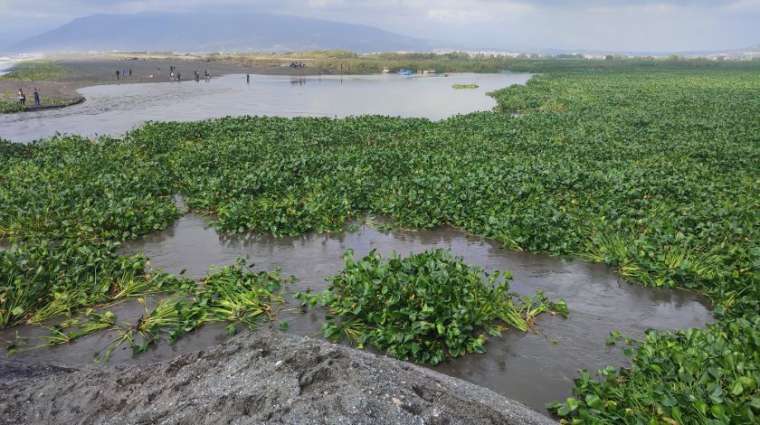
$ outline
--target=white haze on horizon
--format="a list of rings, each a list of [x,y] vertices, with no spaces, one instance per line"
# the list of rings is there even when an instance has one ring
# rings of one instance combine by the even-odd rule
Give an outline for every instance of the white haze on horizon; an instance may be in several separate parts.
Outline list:
[[[760,44],[760,0],[478,0],[175,0],[0,0],[0,20],[4,27],[0,43],[19,40],[31,33],[42,33],[79,17],[97,13],[177,12],[194,10],[213,11],[234,8],[254,12],[279,13],[370,25],[402,34],[470,48],[525,50],[548,49],[654,52],[701,51],[743,48]]]

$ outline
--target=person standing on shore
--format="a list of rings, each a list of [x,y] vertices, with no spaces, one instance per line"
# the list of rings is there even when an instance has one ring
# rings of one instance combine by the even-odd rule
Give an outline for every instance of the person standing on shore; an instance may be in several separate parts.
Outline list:
[[[130,67],[128,70],[128,76],[131,77],[132,77],[132,70]]]
[[[247,84],[250,84],[250,74],[246,74],[246,80]]]
[[[117,69],[115,72],[116,77],[117,81],[120,80],[120,70]]]
[[[24,106],[26,101],[26,97],[24,93],[22,88],[19,88],[18,91],[18,95],[17,93],[19,104],[22,106]]]
[[[33,93],[35,107],[40,107],[41,105],[40,95],[39,92],[38,88],[35,87]]]

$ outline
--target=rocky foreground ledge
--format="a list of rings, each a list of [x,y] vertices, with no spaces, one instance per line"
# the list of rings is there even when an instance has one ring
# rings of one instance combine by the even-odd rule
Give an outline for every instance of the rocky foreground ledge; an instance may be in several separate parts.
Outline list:
[[[171,361],[141,366],[75,369],[52,366],[32,366],[4,361],[0,362],[0,424],[326,424],[502,424],[519,425],[552,424],[550,419],[520,404],[481,387],[406,363],[318,340],[267,331],[241,335],[208,351],[182,355]]]

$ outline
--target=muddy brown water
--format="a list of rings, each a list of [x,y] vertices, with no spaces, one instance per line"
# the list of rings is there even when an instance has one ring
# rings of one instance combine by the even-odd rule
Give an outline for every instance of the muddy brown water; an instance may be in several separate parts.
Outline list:
[[[579,368],[595,371],[608,365],[623,365],[628,362],[619,347],[607,347],[605,341],[611,331],[618,330],[629,336],[641,337],[646,329],[677,329],[705,326],[712,318],[706,299],[685,291],[645,288],[625,283],[609,268],[576,260],[510,251],[500,248],[497,243],[447,227],[434,230],[381,232],[371,223],[357,224],[345,232],[278,239],[262,236],[245,239],[221,238],[205,218],[191,213],[184,216],[169,229],[123,246],[124,253],[145,252],[154,267],[195,278],[203,278],[210,266],[231,264],[242,255],[258,270],[282,269],[283,274],[295,276],[298,280],[289,288],[291,293],[305,289],[320,290],[327,287],[326,277],[338,273],[343,267],[342,254],[351,248],[357,257],[366,255],[372,248],[385,255],[395,252],[405,255],[435,248],[447,248],[470,263],[481,266],[487,271],[500,270],[510,271],[513,275],[512,288],[515,292],[528,295],[542,289],[550,298],[565,298],[570,311],[569,319],[541,315],[533,332],[508,331],[503,336],[490,339],[485,354],[468,356],[438,365],[435,370],[484,386],[545,413],[545,404],[568,397]],[[209,326],[181,339],[174,345],[163,343],[136,358],[126,349],[116,350],[111,359],[112,364],[152,362],[173,357],[179,353],[199,350],[222,341],[226,338],[223,326]],[[95,354],[107,346],[116,335],[106,332],[84,338],[76,343],[51,349],[40,349],[16,354],[16,360],[27,362],[54,362],[67,365],[91,363]],[[324,317],[321,311],[300,313],[291,297],[289,305],[270,326],[276,327],[281,321],[288,321],[288,332],[317,337]],[[112,310],[121,319],[136,320],[145,307],[133,301],[115,306]],[[11,339],[15,332],[28,337],[44,334],[43,329],[22,327],[0,333],[0,338]]]

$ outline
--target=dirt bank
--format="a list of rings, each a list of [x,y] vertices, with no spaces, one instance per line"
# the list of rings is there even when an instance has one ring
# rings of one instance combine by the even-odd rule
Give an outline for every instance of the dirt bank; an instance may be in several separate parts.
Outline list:
[[[29,112],[46,108],[53,108],[69,106],[83,102],[84,98],[76,91],[81,86],[73,82],[41,81],[9,80],[0,80],[0,101],[5,101],[15,103],[17,102],[16,94],[18,89],[22,88],[26,94],[27,99],[25,112]],[[32,94],[36,87],[40,92],[42,108],[35,108]]]
[[[0,360],[0,424],[260,424],[267,423],[314,424],[552,424],[551,420],[489,390],[409,364],[317,340],[267,331],[241,335],[209,351],[183,355],[173,360],[146,366],[76,369],[51,366],[31,366]]]

